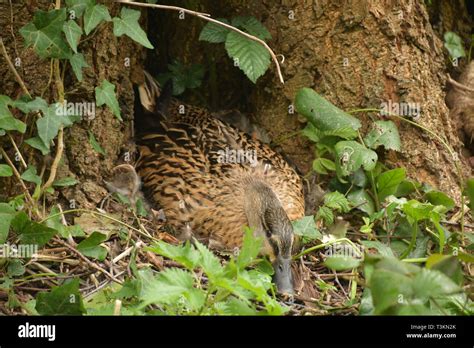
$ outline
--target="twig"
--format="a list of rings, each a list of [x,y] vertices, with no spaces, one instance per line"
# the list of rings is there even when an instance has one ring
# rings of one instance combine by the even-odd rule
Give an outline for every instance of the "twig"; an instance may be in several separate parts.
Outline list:
[[[2,50],[2,53],[7,62],[8,65],[13,74],[14,74],[17,81],[25,94],[30,98],[32,98],[31,95],[26,87],[26,86],[22,79],[18,73],[9,57],[9,56],[4,45],[2,37],[0,37],[0,46]]]
[[[447,81],[455,87],[468,92],[473,93],[474,93],[474,89],[470,88],[470,87],[460,83],[451,78],[449,74],[448,73],[447,80]]]
[[[275,54],[265,41],[259,38],[249,34],[231,25],[222,22],[215,19],[211,18],[209,14],[202,13],[175,6],[171,6],[154,4],[143,3],[124,0],[116,0],[116,2],[134,6],[147,7],[167,10],[171,10],[183,12],[224,27],[228,29],[236,32],[244,36],[249,39],[259,43],[264,46],[271,56],[275,64],[279,78],[281,83],[284,84],[284,80],[282,74],[279,62]]]
[[[8,132],[7,134],[8,136],[12,145],[14,148],[19,158],[21,163],[24,167],[26,170],[27,166],[27,165],[20,151],[11,135]]]

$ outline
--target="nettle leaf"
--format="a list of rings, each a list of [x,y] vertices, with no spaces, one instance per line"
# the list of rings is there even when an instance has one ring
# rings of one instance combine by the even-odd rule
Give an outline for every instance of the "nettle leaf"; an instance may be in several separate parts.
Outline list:
[[[456,33],[452,32],[446,32],[444,35],[444,45],[445,47],[448,51],[452,59],[456,59],[458,58],[465,57],[466,55],[463,44],[462,40]]]
[[[388,150],[401,151],[401,143],[400,138],[397,127],[394,122],[390,121],[385,121],[381,120],[373,123],[373,128],[367,135],[364,139],[365,144],[370,148],[375,149],[382,145]]]
[[[360,121],[356,118],[338,108],[310,88],[302,88],[297,93],[295,100],[295,104],[297,111],[310,121],[314,126],[323,131],[337,131],[343,129],[351,129],[356,130],[361,127]]]
[[[63,26],[63,32],[65,33],[66,39],[72,49],[75,53],[79,53],[77,51],[77,47],[80,40],[80,38],[83,32],[82,28],[73,20],[68,20],[70,21],[65,22]]]
[[[40,137],[35,137],[25,140],[26,143],[32,147],[38,150],[43,154],[41,155],[47,155],[50,151],[49,146],[44,143],[41,139]]]
[[[85,60],[83,54],[81,53],[77,53],[73,55],[72,55],[70,59],[69,58],[70,63],[78,81],[82,81],[83,77],[82,72],[82,68],[86,68],[89,67],[89,66]]]
[[[320,158],[314,159],[312,167],[314,171],[320,174],[328,174],[328,170],[331,171],[335,171],[336,167],[335,163],[331,160],[325,158]]]
[[[89,135],[89,143],[96,152],[101,154],[105,156],[105,154],[106,154],[104,150],[96,139],[94,135],[91,131],[88,131]]]
[[[109,107],[117,118],[122,121],[119,104],[118,103],[115,92],[115,85],[106,80],[103,80],[100,86],[95,88],[95,94],[96,98],[97,106],[101,106],[105,104]]]
[[[112,20],[110,16],[109,12],[106,6],[98,4],[93,5],[89,4],[85,10],[84,19],[84,29],[86,36],[99,25],[103,21],[110,21]]]
[[[9,105],[13,103],[11,99],[7,96],[1,95],[0,98],[0,129],[7,130],[15,130],[21,132],[19,133],[24,133],[26,130],[26,124],[19,120],[14,117],[11,113],[9,109]]]
[[[346,176],[354,172],[362,166],[367,171],[374,169],[378,158],[377,154],[373,151],[364,147],[364,146],[355,141],[340,141],[335,145],[335,149],[337,157],[336,165],[336,169],[339,176]]]
[[[82,241],[77,245],[77,250],[86,256],[102,261],[104,260],[107,254],[107,249],[99,244],[103,242],[107,239],[107,235],[97,232],[93,232],[89,237]]]
[[[4,244],[6,242],[8,235],[11,222],[15,216],[16,212],[14,208],[8,204],[6,203],[0,203],[0,244]],[[1,164],[0,166],[0,173],[1,171]]]
[[[67,44],[62,37],[62,31],[63,25],[66,20],[66,9],[62,9],[52,10],[47,12],[40,10],[36,12],[32,23],[29,23],[20,29],[20,33],[23,37],[25,41],[26,47],[32,46],[41,58],[67,58],[70,56],[71,52]]]
[[[347,197],[347,198],[352,205],[358,209],[368,214],[369,215],[373,214],[375,212],[375,208],[374,203],[372,198],[367,192],[365,189],[361,189],[350,192]]]
[[[316,219],[318,220],[322,220],[321,219],[325,222],[326,225],[330,225],[333,224],[334,220],[334,215],[332,209],[329,209],[331,208],[325,206],[321,206],[318,211],[316,215]]]
[[[222,274],[224,269],[221,264],[219,258],[215,255],[205,246],[196,240],[195,244],[196,248],[200,253],[200,260],[199,264],[210,279],[214,279],[218,277]]]
[[[311,123],[308,122],[306,126],[301,132],[302,134],[312,141],[316,143],[320,141],[321,137],[325,136],[324,135],[322,131],[321,131],[317,128]]]
[[[228,54],[234,61],[234,65],[237,65],[254,84],[256,80],[266,72],[270,64],[270,54],[261,44],[255,41],[251,40],[236,32],[230,32],[227,36],[225,46]]]
[[[315,239],[320,240],[322,239],[322,234],[317,228],[315,223],[314,216],[305,216],[295,221],[291,221],[296,235],[302,236],[304,244],[308,242]]]
[[[121,18],[115,17],[113,18],[113,22],[114,26],[113,31],[115,36],[119,37],[124,34],[145,47],[151,49],[155,48],[148,39],[146,34],[140,26],[138,21],[142,12],[124,7],[121,10]]]
[[[79,279],[74,279],[60,286],[54,287],[52,289],[49,293],[41,292],[37,294],[35,308],[40,315],[81,315],[86,312],[79,290]]]
[[[404,168],[395,168],[397,169],[390,170],[383,173],[378,176],[376,182],[378,193],[378,197],[381,202],[387,197],[396,193],[399,185],[404,180],[406,176],[406,172]]]
[[[12,168],[8,165],[4,164],[0,164],[0,177],[9,177],[13,175],[13,173]]]
[[[11,222],[11,225],[15,232],[17,232],[22,243],[27,244],[35,244],[40,247],[48,243],[51,238],[57,233],[57,230],[48,227],[42,224],[29,220],[28,216],[23,212],[19,212]]]
[[[344,195],[339,192],[335,191],[336,192],[331,192],[326,194],[324,197],[324,205],[334,210],[336,210],[340,212],[348,212],[350,209],[350,203],[348,200]]]
[[[271,39],[272,37],[266,27],[259,21],[255,17],[249,16],[241,16],[232,18],[232,25],[239,28],[244,30],[246,32],[263,40]]]
[[[146,249],[146,250],[154,252],[159,255],[164,256],[181,264],[190,270],[193,270],[196,266],[200,258],[199,252],[188,242],[183,245],[172,245],[168,243],[162,241],[158,241],[152,246]]]
[[[230,30],[224,27],[211,22],[210,22],[205,25],[200,34],[199,39],[201,41],[206,41],[212,43],[222,43],[226,41],[227,35],[230,31]],[[223,18],[217,18],[217,20],[226,24],[229,24],[229,21]]]
[[[243,269],[253,262],[257,256],[261,248],[262,244],[262,238],[255,238],[253,234],[251,229],[246,228],[243,240],[243,244],[236,261],[236,265],[241,269]]]
[[[95,0],[66,0],[66,4],[69,14],[76,18],[80,18],[83,14],[86,9],[87,8],[92,6],[95,4]]]
[[[21,176],[22,179],[26,181],[35,183],[37,185],[41,184],[41,178],[37,175],[37,171],[35,167],[31,165],[27,167],[27,169]]]

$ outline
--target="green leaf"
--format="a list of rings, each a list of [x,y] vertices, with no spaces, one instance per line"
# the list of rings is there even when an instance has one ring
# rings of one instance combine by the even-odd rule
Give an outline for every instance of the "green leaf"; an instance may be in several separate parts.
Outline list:
[[[234,65],[237,65],[253,83],[256,83],[257,79],[265,73],[270,64],[270,54],[261,44],[255,41],[251,40],[236,32],[230,32],[227,36],[225,46],[228,54],[234,61]]]
[[[49,106],[44,117],[37,120],[38,135],[48,149],[51,142],[57,135],[60,128],[72,125],[74,121],[78,120],[78,117],[74,115],[62,115],[62,107],[60,103],[56,103]]]
[[[327,225],[331,225],[334,221],[334,215],[331,209],[325,206],[321,206],[318,211],[316,215],[316,219],[318,220],[323,219],[326,224]]]
[[[146,34],[141,28],[138,22],[141,12],[137,10],[133,10],[126,7],[122,7],[121,12],[121,18],[115,17],[113,19],[114,26],[113,31],[115,36],[121,36],[125,34],[135,41],[147,48],[152,49],[154,48],[148,39]]]
[[[465,191],[464,189],[464,195],[468,197],[469,201],[469,206],[471,210],[472,213],[474,213],[474,178],[471,178],[466,181]]]
[[[27,167],[27,169],[21,176],[22,179],[26,181],[35,183],[36,185],[40,185],[41,183],[41,178],[37,175],[37,171],[35,167],[31,165]]]
[[[107,254],[107,249],[99,245],[107,239],[107,235],[97,232],[93,232],[89,237],[82,241],[78,245],[76,249],[86,256],[103,261]]]
[[[26,129],[26,124],[19,120],[14,117],[11,113],[8,107],[12,102],[10,98],[2,95],[0,98],[0,129],[9,130],[16,130],[22,133],[24,133]]]
[[[150,247],[146,248],[147,251],[151,251],[159,255],[164,256],[181,264],[190,270],[194,270],[199,261],[200,257],[199,253],[188,241],[183,245],[176,246],[162,241],[158,241]]]
[[[243,269],[252,263],[257,256],[261,248],[262,244],[262,238],[255,238],[253,234],[251,229],[246,228],[243,240],[243,244],[236,261],[236,265],[241,269]]]
[[[20,34],[24,37],[26,47],[32,46],[41,58],[68,58],[72,53],[61,35],[64,22],[66,21],[66,10],[64,9],[51,10],[47,12],[40,10],[36,11],[34,17],[33,22],[26,25],[20,29]]]
[[[21,260],[17,259],[11,259],[8,263],[7,273],[10,277],[14,277],[23,275],[25,273],[26,269],[24,265],[22,264]]]
[[[302,134],[312,141],[316,143],[318,143],[323,135],[323,132],[321,131],[317,128],[311,123],[307,123],[306,127],[301,131]]]
[[[77,54],[77,47],[83,32],[81,27],[73,20],[68,20],[70,21],[65,22],[63,26],[63,32],[65,33],[66,39],[73,51]]]
[[[377,250],[382,256],[389,257],[395,257],[395,256],[391,248],[387,245],[378,241],[366,241],[364,240],[359,242],[367,248],[372,248]]]
[[[86,36],[98,25],[103,21],[110,21],[112,20],[110,16],[109,12],[106,6],[98,4],[90,5],[86,8],[84,16],[84,29]]]
[[[118,103],[115,92],[115,85],[106,80],[103,80],[100,86],[95,88],[95,94],[96,98],[97,106],[101,106],[105,104],[109,107],[117,118],[122,121],[119,104]]]
[[[331,192],[326,194],[324,197],[324,205],[334,210],[336,210],[340,212],[348,212],[350,209],[350,203],[348,200],[344,195],[339,192],[335,191],[336,192]]]
[[[221,264],[219,258],[212,253],[208,248],[201,243],[195,240],[196,249],[200,252],[200,262],[199,264],[210,279],[214,279],[218,277],[222,274],[224,269]]]
[[[324,265],[330,269],[338,271],[348,270],[349,269],[356,268],[360,265],[361,261],[360,259],[357,259],[353,257],[347,256],[330,256],[332,257],[327,257],[325,261],[324,260]]]
[[[78,81],[82,81],[83,76],[82,73],[82,68],[86,68],[89,67],[89,66],[85,60],[83,54],[81,53],[76,53],[69,59],[70,63]]]
[[[69,13],[71,14],[71,10],[76,18],[81,18],[83,14],[86,9],[87,8],[92,6],[95,4],[95,0],[66,0],[66,5]]]
[[[53,184],[53,186],[58,187],[66,187],[76,185],[78,182],[75,178],[71,177],[65,177],[54,181]]]
[[[404,168],[397,168],[392,170],[387,171],[379,175],[376,180],[377,189],[378,193],[378,197],[381,202],[387,197],[396,193],[399,185],[404,180],[406,176],[406,172]]]
[[[445,47],[448,51],[452,59],[456,59],[458,58],[465,57],[466,55],[463,45],[462,39],[455,33],[453,32],[446,32],[444,35],[444,45]]]
[[[96,139],[94,135],[91,131],[88,131],[89,135],[89,143],[96,152],[101,154],[105,156],[105,152]]]
[[[227,34],[229,33],[229,29],[211,22],[210,22],[205,25],[200,34],[199,39],[201,41],[206,41],[212,43],[222,43],[226,41]],[[222,18],[218,18],[217,20],[224,23],[229,24],[228,20]]]
[[[336,167],[335,163],[331,160],[322,157],[314,159],[312,166],[314,171],[320,174],[328,174],[328,170],[331,171],[335,171]]]
[[[232,18],[232,25],[239,28],[244,30],[246,32],[263,40],[272,39],[271,35],[265,26],[254,17],[250,16],[240,16]]]
[[[239,315],[254,316],[258,314],[257,310],[250,304],[240,299],[232,297],[223,302],[219,302],[215,304],[218,314],[223,315]]]
[[[426,268],[430,269],[434,269],[439,271],[443,273],[451,279],[455,283],[460,286],[462,285],[463,281],[463,274],[460,262],[458,261],[456,257],[452,255],[433,254],[428,257],[426,264]]]
[[[34,221],[30,221],[28,217],[24,212],[19,212],[11,222],[12,227],[19,235],[20,239],[23,244],[31,244],[36,245],[40,247],[46,244],[57,232],[56,230],[43,225]]]
[[[42,141],[40,137],[35,137],[25,140],[26,143],[32,147],[38,150],[43,154],[41,155],[47,155],[50,151],[49,146],[45,145],[43,141]]]
[[[60,286],[54,287],[52,289],[49,293],[41,292],[37,294],[36,301],[36,309],[40,315],[81,315],[86,312],[79,290],[79,279],[75,279]]]
[[[303,242],[305,243],[309,241],[317,239],[317,240],[321,240],[322,236],[321,232],[317,229],[314,218],[313,216],[305,216],[301,218],[292,222],[295,234],[303,237]]]
[[[372,198],[367,192],[365,189],[361,189],[350,192],[347,197],[347,198],[352,205],[353,206],[369,215],[373,214],[375,211],[374,203]]]
[[[9,177],[13,175],[13,173],[12,168],[8,165],[4,164],[0,164],[0,177]]]
[[[380,146],[384,146],[386,150],[390,150],[401,151],[401,143],[399,134],[396,125],[391,121],[381,121],[383,120],[374,122],[372,130],[368,133],[364,139],[365,145],[371,148],[375,149]]]
[[[403,205],[402,209],[404,213],[415,221],[418,221],[431,218],[434,206],[430,204],[420,203],[419,201],[415,200],[411,200],[409,201]]]
[[[302,88],[297,93],[295,100],[295,104],[297,111],[316,127],[323,131],[328,131],[346,129],[351,129],[358,130],[361,126],[360,121],[356,118],[338,108],[310,88]]]
[[[339,176],[346,176],[354,172],[362,166],[367,171],[374,169],[378,158],[377,154],[373,151],[354,141],[341,141],[336,144],[335,149],[337,157],[336,165],[336,169]]]
[[[33,100],[26,96],[23,96],[23,97],[17,100],[12,103],[12,106],[19,109],[20,110],[24,113],[27,113],[35,111],[39,111],[46,112],[48,105],[46,101],[42,98],[41,97],[37,97]]]
[[[173,83],[173,95],[179,95],[183,93],[186,89],[191,89],[199,87],[201,85],[204,74],[204,69],[202,65],[198,64],[194,64],[190,66],[185,66],[175,59],[171,64],[168,65],[169,72],[158,75],[158,80],[163,87],[170,78]]]
[[[8,235],[11,222],[13,219],[16,213],[15,209],[8,204],[6,203],[0,203],[0,245],[2,245],[6,242]],[[1,164],[0,166],[0,172],[1,170]]]
[[[455,203],[453,199],[452,199],[444,193],[440,191],[430,191],[425,194],[425,197],[431,204],[445,206],[448,211],[453,209],[455,207]]]

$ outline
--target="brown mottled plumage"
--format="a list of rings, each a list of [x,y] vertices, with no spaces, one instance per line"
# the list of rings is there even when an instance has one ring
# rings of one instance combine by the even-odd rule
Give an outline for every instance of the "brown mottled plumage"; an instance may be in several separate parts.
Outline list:
[[[164,209],[167,220],[185,238],[192,236],[209,242],[212,246],[228,249],[239,247],[242,242],[244,225],[252,227],[256,236],[264,237],[263,253],[269,255],[274,264],[276,273],[288,271],[285,265],[275,264],[284,259],[289,264],[294,238],[290,221],[304,216],[304,202],[301,179],[282,157],[265,144],[213,117],[204,109],[182,104],[174,99],[164,99],[157,85],[147,73],[146,83],[140,87],[140,99],[149,120],[136,128],[140,134],[137,141],[140,154],[137,169],[143,183],[144,190],[150,200]],[[290,292],[289,286],[276,283],[278,287]]]

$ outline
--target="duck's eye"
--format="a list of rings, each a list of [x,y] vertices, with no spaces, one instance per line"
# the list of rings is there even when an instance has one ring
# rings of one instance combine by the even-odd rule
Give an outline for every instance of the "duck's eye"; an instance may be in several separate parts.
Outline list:
[[[271,238],[272,234],[272,232],[268,230],[266,232],[266,236],[267,238]]]

